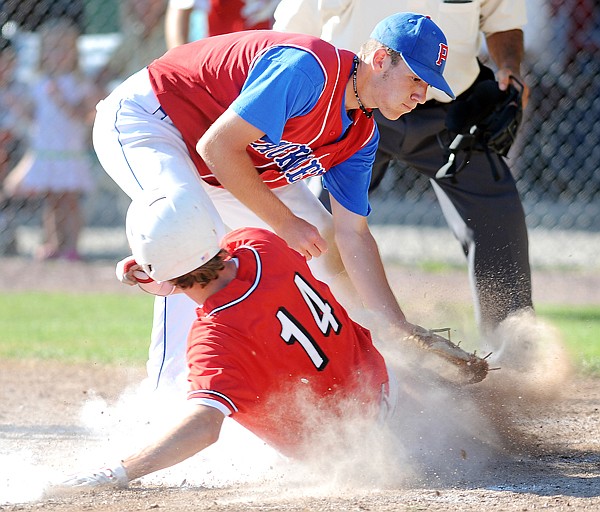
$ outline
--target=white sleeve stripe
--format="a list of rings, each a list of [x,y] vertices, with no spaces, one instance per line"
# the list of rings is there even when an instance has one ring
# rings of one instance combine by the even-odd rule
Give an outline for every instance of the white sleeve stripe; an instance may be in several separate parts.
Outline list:
[[[222,414],[226,416],[231,416],[232,412],[229,408],[222,403],[218,401],[205,398],[191,398],[190,403],[197,405],[202,405],[211,407],[219,410]]]
[[[230,307],[234,306],[249,296],[256,288],[261,278],[262,272],[262,264],[259,253],[253,248],[249,246],[239,246],[239,250],[243,248],[248,249],[253,252],[255,257],[257,266],[257,270],[255,280],[251,287],[240,297],[234,300],[220,306],[211,311],[206,313],[208,317],[209,316],[215,313]]]
[[[229,404],[230,408],[233,412],[237,412],[238,410],[232,400],[225,395],[216,391],[210,390],[196,390],[188,393],[188,400],[195,400],[197,399],[196,395],[203,394],[213,395],[217,396]],[[209,398],[205,400],[210,400]]]

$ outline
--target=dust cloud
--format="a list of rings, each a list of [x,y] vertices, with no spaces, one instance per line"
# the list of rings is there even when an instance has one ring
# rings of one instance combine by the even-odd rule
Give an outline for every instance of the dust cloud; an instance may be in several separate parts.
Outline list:
[[[517,445],[520,450],[528,449],[515,426],[517,417],[539,411],[541,406],[556,399],[571,373],[571,364],[556,330],[530,313],[507,318],[489,337],[481,351],[491,351],[490,367],[500,367],[479,384],[457,387],[441,381],[419,364],[423,354],[400,343],[398,333],[372,331],[375,340],[398,384],[395,411],[388,421],[375,424],[350,403],[342,418],[330,416],[322,411],[301,463],[284,457],[230,419],[226,419],[221,437],[215,445],[176,466],[142,478],[141,485],[216,487],[242,483],[259,484],[261,494],[293,497],[309,490],[314,495],[336,494],[350,488],[354,493],[360,490],[440,485],[475,479],[497,460],[512,455]],[[183,398],[149,392],[143,384],[128,389],[112,404],[92,394],[80,412],[80,421],[86,435],[74,441],[67,455],[58,444],[56,450],[43,454],[42,463],[26,453],[0,454],[0,504],[39,500],[47,484],[82,469],[95,469],[111,464],[140,449],[176,422],[189,406]],[[305,401],[298,400],[297,415],[314,415],[316,410],[302,406]]]

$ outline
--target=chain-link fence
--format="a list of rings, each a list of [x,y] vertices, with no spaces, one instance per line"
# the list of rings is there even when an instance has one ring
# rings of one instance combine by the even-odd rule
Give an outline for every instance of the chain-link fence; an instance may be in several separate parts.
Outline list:
[[[600,8],[596,0],[526,0],[530,22],[526,28],[526,57],[523,74],[531,88],[531,97],[518,138],[509,155],[509,164],[518,181],[530,228],[537,227],[599,231],[600,191]],[[31,133],[31,119],[18,107],[39,74],[40,40],[44,22],[55,16],[69,17],[82,34],[77,39],[81,72],[106,90],[164,51],[163,16],[166,0],[0,0],[0,20],[2,39],[0,61],[0,180],[4,181],[27,151]],[[372,224],[441,226],[445,223],[428,180],[418,173],[396,165],[372,196]],[[94,254],[107,254],[124,243],[122,228],[128,200],[99,166],[89,145],[86,157],[91,161],[94,186],[82,199],[84,233],[104,233],[102,241],[97,243]],[[34,194],[14,197],[4,192],[0,201],[0,254],[32,254],[36,244],[42,243],[45,218],[45,198]],[[121,67],[113,66],[120,52]],[[10,52],[14,52],[14,65],[10,64]]]
[[[600,231],[600,203],[600,4],[594,0],[527,0],[529,22],[525,30],[526,42],[526,57],[523,67],[524,77],[531,89],[531,96],[517,140],[509,155],[508,162],[516,178],[526,212],[528,227],[555,228]],[[373,220],[380,223],[444,225],[444,220],[428,180],[419,174],[396,163],[395,172],[388,172],[382,184],[373,194],[374,212]]]

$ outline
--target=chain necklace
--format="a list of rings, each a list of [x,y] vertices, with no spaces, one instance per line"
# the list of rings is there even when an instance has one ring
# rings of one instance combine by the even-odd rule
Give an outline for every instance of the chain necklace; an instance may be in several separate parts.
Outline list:
[[[366,109],[360,99],[357,90],[357,73],[359,62],[358,56],[354,56],[353,84],[353,88],[355,97],[358,103],[360,110],[364,113],[367,118],[372,118],[373,112]]]

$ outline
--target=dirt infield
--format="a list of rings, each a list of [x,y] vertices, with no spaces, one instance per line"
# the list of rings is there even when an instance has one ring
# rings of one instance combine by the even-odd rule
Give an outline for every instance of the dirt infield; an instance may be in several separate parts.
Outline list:
[[[80,424],[79,412],[92,391],[110,402],[127,385],[142,375],[141,369],[70,366],[36,362],[1,362],[0,367],[0,392],[2,407],[0,415],[0,489],[9,490],[9,496],[0,496],[0,503],[9,500],[13,503],[0,505],[2,511],[47,510],[65,512],[91,510],[121,512],[155,509],[173,511],[244,511],[253,510],[276,511],[443,511],[447,510],[476,511],[486,510],[521,511],[537,509],[560,510],[600,510],[600,380],[572,379],[557,402],[523,410],[510,429],[527,440],[524,447],[495,454],[476,474],[439,477],[433,474],[406,484],[384,487],[376,483],[370,487],[367,474],[360,487],[347,488],[342,484],[330,485],[326,480],[306,486],[293,479],[287,482],[278,478],[255,482],[224,483],[211,488],[198,483],[153,482],[133,485],[129,490],[88,493],[82,495],[39,499],[40,483],[45,475],[35,473],[46,467],[66,472],[81,463],[78,450],[104,443]],[[98,465],[103,460],[97,453],[94,458]],[[441,424],[436,427],[442,430],[448,426]]]
[[[75,262],[53,261],[42,263],[33,261],[27,258],[1,258],[0,263],[2,270],[0,274],[0,290],[4,292],[23,290],[54,290],[96,293],[100,292],[115,293],[132,293],[134,289],[121,285],[115,278],[113,261],[98,260],[87,262]],[[387,265],[386,269],[390,280],[404,307],[420,297],[436,300],[451,297],[456,302],[470,302],[470,290],[465,270],[456,270],[445,269],[440,272],[427,272],[411,266]],[[532,277],[534,302],[549,304],[600,304],[600,273],[597,268],[587,271],[562,269],[534,270]]]
[[[42,497],[45,481],[85,464],[98,465],[118,453],[111,446],[127,449],[143,436],[144,411],[154,408],[161,415],[159,403],[150,407],[137,395],[144,368],[106,367],[95,365],[63,365],[55,362],[0,361],[0,510],[72,512],[90,510],[122,512],[140,510],[195,511],[200,510],[223,511],[448,511],[600,510],[600,380],[571,375],[564,367],[562,359],[557,356],[543,363],[534,381],[522,381],[522,373],[530,368],[531,361],[518,361],[510,371],[495,373],[486,387],[432,392],[431,386],[423,385],[406,403],[401,434],[391,447],[402,446],[403,460],[390,465],[378,460],[377,448],[346,461],[339,453],[322,451],[319,463],[302,469],[287,465],[259,444],[241,443],[232,453],[216,452],[212,457],[221,463],[216,469],[199,459],[180,471],[135,483],[128,490],[106,491],[70,496]],[[24,260],[6,260],[0,281],[3,292],[19,289],[83,289],[92,292],[132,292],[113,280],[112,265],[101,263],[90,265],[49,264],[42,268]],[[574,290],[579,278],[572,275],[564,279],[558,274],[534,275],[534,282],[548,303],[581,303],[585,294],[589,293],[588,303],[597,300],[597,282],[591,277],[581,278],[580,290]],[[439,277],[409,269],[394,269],[389,273],[394,282],[419,281],[429,286],[428,302],[452,289],[457,299],[469,301],[463,275],[447,273]],[[368,437],[357,440],[357,452],[371,447]],[[230,462],[230,456],[252,459],[239,464]],[[20,275],[18,287],[6,277]]]

